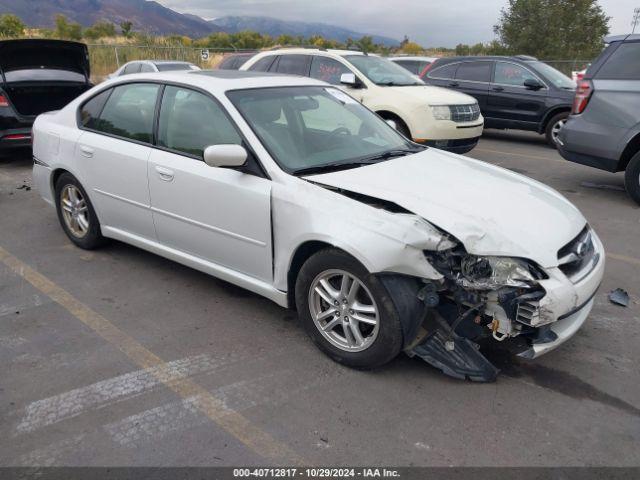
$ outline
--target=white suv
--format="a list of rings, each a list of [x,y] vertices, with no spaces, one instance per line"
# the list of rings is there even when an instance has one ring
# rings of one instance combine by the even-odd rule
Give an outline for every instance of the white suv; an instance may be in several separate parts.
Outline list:
[[[240,70],[266,71],[307,76],[340,86],[352,96],[387,120],[393,120],[398,130],[413,141],[426,144],[457,153],[465,153],[473,149],[482,133],[484,122],[477,101],[470,96],[439,87],[426,86],[419,78],[387,59],[355,51],[308,49],[285,49],[263,52],[253,57],[242,66]]]

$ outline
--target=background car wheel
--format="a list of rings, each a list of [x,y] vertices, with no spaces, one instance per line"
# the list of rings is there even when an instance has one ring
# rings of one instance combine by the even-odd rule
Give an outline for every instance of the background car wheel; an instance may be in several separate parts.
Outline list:
[[[545,133],[547,142],[551,147],[556,148],[558,147],[558,138],[559,134],[567,119],[569,115],[569,112],[562,112],[552,117],[550,121],[548,122]]]
[[[298,314],[307,332],[319,348],[337,362],[356,368],[371,368],[383,365],[398,355],[402,346],[402,331],[397,311],[387,291],[379,280],[367,271],[365,267],[352,257],[338,249],[326,249],[315,254],[306,261],[298,275],[295,288],[295,295]]]
[[[625,186],[627,191],[630,196],[636,203],[640,204],[640,151],[632,158],[627,166],[625,173]]]
[[[75,177],[68,173],[63,173],[58,179],[55,186],[56,206],[59,220],[63,229],[71,241],[80,248],[87,249],[93,249],[103,245],[106,241],[101,233],[99,222],[92,205],[84,189]]]

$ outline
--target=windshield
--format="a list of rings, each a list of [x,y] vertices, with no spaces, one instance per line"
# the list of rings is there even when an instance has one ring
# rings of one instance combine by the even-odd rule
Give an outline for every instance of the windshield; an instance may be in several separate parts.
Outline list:
[[[576,85],[574,81],[553,67],[543,62],[537,61],[529,62],[532,67],[540,73],[555,86],[562,89],[575,89]]]
[[[424,82],[411,75],[407,70],[393,62],[381,57],[366,55],[348,55],[344,57],[370,80],[378,85],[387,86],[397,86],[424,85]]]
[[[411,143],[380,118],[343,92],[334,87],[292,87],[239,90],[228,92],[227,96],[240,112],[272,156],[284,170],[295,174],[305,171],[335,168],[339,165],[350,167],[373,162],[375,157],[393,152],[423,149]]]

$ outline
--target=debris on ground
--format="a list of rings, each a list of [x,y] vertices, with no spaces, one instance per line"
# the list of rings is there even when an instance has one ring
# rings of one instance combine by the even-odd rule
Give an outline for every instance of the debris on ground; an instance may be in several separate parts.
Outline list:
[[[582,181],[581,186],[589,188],[620,191],[625,191],[625,190],[624,186],[620,185],[604,184],[599,184],[591,182],[583,182]]]
[[[32,187],[26,184],[20,185],[22,186],[16,188],[17,190],[21,190],[30,191]]]
[[[618,288],[609,293],[608,297],[611,302],[615,304],[627,307],[629,303],[629,294],[624,289]]]

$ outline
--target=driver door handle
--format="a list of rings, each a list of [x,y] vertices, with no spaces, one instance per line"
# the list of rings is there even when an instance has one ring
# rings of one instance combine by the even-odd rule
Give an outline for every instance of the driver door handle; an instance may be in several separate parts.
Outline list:
[[[459,85],[459,83],[457,82],[451,82],[447,85],[450,87],[458,87]]]
[[[156,166],[155,169],[159,176],[161,180],[169,182],[173,180],[174,176],[174,172],[171,170],[164,167],[158,166]]]
[[[499,86],[495,86],[491,89],[496,92],[500,92],[504,91],[504,88]]]

